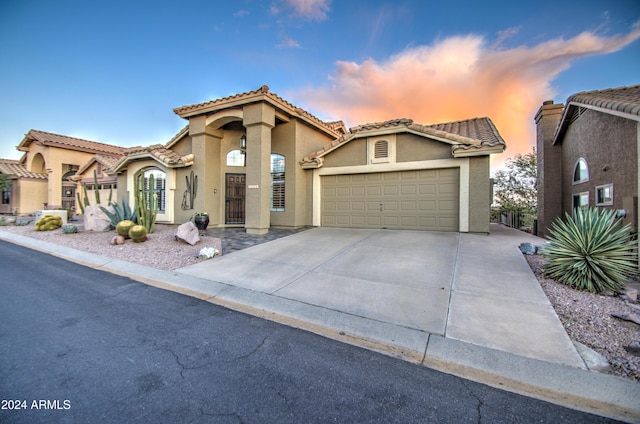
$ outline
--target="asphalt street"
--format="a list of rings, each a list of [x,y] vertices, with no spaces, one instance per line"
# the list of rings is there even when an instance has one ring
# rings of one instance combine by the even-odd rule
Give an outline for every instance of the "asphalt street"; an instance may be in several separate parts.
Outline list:
[[[79,422],[193,423],[206,422],[250,423],[377,422],[392,423],[602,423],[614,421],[517,395],[251,316],[179,294],[162,290],[8,243],[0,243],[0,423]]]

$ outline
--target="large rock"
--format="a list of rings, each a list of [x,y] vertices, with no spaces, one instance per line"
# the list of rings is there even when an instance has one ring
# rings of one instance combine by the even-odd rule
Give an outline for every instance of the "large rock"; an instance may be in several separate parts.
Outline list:
[[[89,205],[84,208],[84,227],[85,231],[90,231],[105,232],[111,230],[111,220],[98,206],[94,205]],[[115,213],[113,207],[109,206],[102,206],[111,213]]]
[[[182,241],[187,243],[191,245],[195,245],[200,241],[199,232],[196,226],[190,220],[179,226],[176,230],[175,236],[176,240]]]

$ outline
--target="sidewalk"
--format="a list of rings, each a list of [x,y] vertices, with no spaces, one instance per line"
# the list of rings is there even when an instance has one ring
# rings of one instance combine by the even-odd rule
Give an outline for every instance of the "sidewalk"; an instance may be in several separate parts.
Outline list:
[[[317,228],[246,249],[209,261],[170,272],[144,267],[38,241],[6,232],[0,232],[0,238],[77,262],[258,316],[308,330],[319,334],[500,388],[592,413],[631,422],[640,422],[640,384],[612,376],[588,371],[517,247],[524,240],[540,244],[540,239],[500,226],[492,226],[492,235],[398,231]]]

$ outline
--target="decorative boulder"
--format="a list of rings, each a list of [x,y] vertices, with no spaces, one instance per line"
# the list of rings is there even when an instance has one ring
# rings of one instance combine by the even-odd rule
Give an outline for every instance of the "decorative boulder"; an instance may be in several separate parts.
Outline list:
[[[84,216],[84,225],[85,231],[92,231],[103,232],[111,230],[111,221],[109,217],[101,210],[99,206],[94,205],[90,205],[85,207]],[[109,206],[102,206],[111,213],[115,213],[113,207]]]
[[[182,241],[187,243],[191,245],[195,245],[200,241],[199,232],[197,228],[192,221],[189,221],[183,224],[182,224],[176,229],[175,236],[176,240]]]
[[[114,236],[111,240],[111,245],[123,245],[125,242],[125,237],[118,235],[116,236]]]
[[[527,255],[534,255],[538,253],[538,248],[534,245],[531,243],[521,243],[519,247],[520,251],[524,254]]]

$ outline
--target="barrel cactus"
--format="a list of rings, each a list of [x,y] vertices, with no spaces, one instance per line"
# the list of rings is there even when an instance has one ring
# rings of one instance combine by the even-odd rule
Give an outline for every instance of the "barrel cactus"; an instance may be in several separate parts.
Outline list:
[[[52,214],[47,214],[38,220],[35,225],[35,231],[49,231],[59,229],[62,225],[62,218],[58,216],[50,215]]]
[[[116,226],[116,231],[119,236],[122,236],[126,238],[129,238],[129,233],[131,229],[131,228],[135,226],[134,222],[130,220],[121,220]]]
[[[141,225],[135,225],[130,229],[129,233],[129,237],[135,242],[143,242],[146,240],[147,236],[147,231],[145,227]]]

